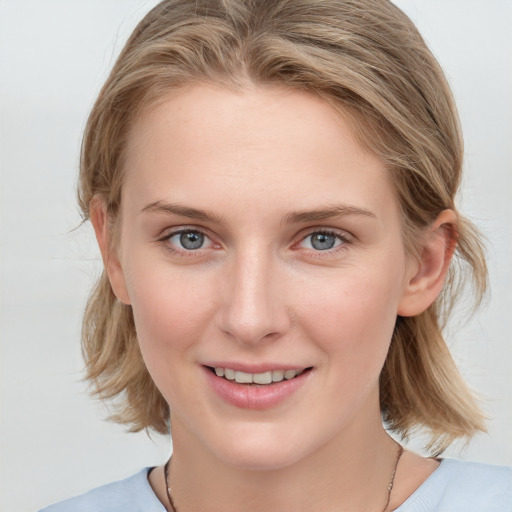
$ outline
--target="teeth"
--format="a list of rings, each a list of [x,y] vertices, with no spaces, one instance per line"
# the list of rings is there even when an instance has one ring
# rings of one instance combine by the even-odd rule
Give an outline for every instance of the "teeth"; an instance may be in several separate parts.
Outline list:
[[[262,385],[270,384],[274,382],[280,382],[285,379],[289,380],[301,374],[305,370],[276,370],[259,373],[254,374],[235,370],[227,368],[216,367],[215,370],[216,375],[241,384],[253,384],[251,383]]]
[[[273,380],[271,371],[255,374],[253,376],[253,381],[254,383],[263,385],[266,384],[270,384]]]
[[[283,370],[273,370],[272,373],[272,381],[275,382],[279,382],[283,380],[284,378],[285,371]]]
[[[238,383],[244,384],[253,383],[253,376],[252,374],[240,371],[236,371],[235,377],[235,381]]]

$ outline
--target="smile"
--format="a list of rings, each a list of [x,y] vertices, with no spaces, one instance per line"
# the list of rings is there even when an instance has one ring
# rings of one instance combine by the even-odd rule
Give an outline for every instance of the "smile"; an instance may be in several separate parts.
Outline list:
[[[272,408],[287,402],[311,381],[314,373],[314,367],[281,368],[277,365],[272,369],[268,366],[260,368],[256,367],[251,368],[240,365],[245,370],[253,369],[253,372],[245,371],[239,368],[235,369],[224,366],[220,362],[212,365],[201,365],[209,387],[222,401],[241,409],[263,410]]]
[[[237,371],[229,368],[215,367],[214,371],[216,375],[230,381],[234,381],[240,384],[251,384],[266,385],[292,379],[302,374],[307,369],[291,370],[280,369],[258,373],[250,373],[241,371]]]

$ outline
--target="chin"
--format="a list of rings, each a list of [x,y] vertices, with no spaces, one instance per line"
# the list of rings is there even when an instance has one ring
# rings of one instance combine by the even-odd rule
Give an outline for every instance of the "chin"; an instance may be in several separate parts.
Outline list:
[[[246,428],[236,433],[224,432],[223,438],[220,443],[211,443],[210,448],[214,453],[215,457],[230,466],[242,470],[256,470],[267,471],[276,470],[292,466],[319,448],[311,445],[303,434],[298,438],[290,430],[278,432],[274,428],[267,429],[260,425],[255,428]]]
[[[295,451],[286,453],[286,452],[263,448],[248,450],[237,448],[228,453],[222,455],[226,464],[239,470],[252,471],[268,471],[277,470],[292,466],[301,459],[300,454]]]

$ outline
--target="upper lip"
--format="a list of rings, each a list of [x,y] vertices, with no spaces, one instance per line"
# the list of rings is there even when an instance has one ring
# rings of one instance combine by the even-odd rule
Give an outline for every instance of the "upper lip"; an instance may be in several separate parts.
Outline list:
[[[209,361],[201,363],[203,366],[207,366],[213,368],[228,368],[237,371],[254,374],[277,370],[298,370],[296,371],[304,370],[311,367],[311,365],[301,365],[281,363],[247,363],[231,361]]]

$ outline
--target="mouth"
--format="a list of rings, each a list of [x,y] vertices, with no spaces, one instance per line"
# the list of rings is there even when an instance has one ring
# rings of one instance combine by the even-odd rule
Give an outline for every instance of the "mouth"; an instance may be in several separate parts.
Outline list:
[[[238,365],[234,368],[229,368],[229,363],[219,363],[212,363],[203,367],[210,389],[225,402],[240,409],[247,410],[270,410],[282,404],[293,403],[292,397],[302,396],[299,390],[308,386],[315,367],[285,367],[262,365],[256,365],[250,366],[242,364]]]
[[[259,373],[252,373],[236,370],[229,368],[207,366],[207,368],[218,377],[234,383],[248,385],[267,386],[284,381],[289,381],[298,377],[304,373],[312,370],[312,367],[308,367],[299,369],[277,369]]]

